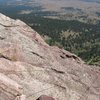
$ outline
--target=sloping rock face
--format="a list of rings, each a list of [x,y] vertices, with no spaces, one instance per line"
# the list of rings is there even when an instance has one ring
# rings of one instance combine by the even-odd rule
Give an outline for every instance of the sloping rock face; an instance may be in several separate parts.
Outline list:
[[[14,100],[22,95],[23,91],[22,93],[22,87],[14,81],[4,75],[0,73],[0,100],[6,100],[11,99],[9,100]]]
[[[89,66],[85,64],[84,63],[80,58],[73,54],[57,47],[52,47],[46,44],[39,34],[33,30],[27,25],[23,22],[19,20],[14,20],[2,14],[0,14],[0,79],[1,79],[1,73],[2,75],[2,80],[0,80],[0,96],[0,100],[16,100],[16,99],[19,95],[23,97],[23,94],[26,95],[26,100],[35,100],[41,96],[42,95],[47,95],[54,98],[56,100],[100,100],[100,68],[96,66]],[[21,90],[17,87],[17,89],[16,86],[18,86],[22,87]],[[5,87],[1,85],[4,83]],[[6,85],[6,81],[8,82]]]

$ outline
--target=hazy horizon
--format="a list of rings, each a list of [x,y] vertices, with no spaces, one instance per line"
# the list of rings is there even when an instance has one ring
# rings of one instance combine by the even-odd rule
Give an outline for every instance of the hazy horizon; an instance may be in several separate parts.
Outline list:
[[[86,16],[90,16],[91,18],[91,15],[94,19],[95,17],[97,18],[100,12],[100,4],[99,0],[69,0],[71,1],[67,0],[0,0],[0,6],[1,4],[0,11],[2,11],[3,13],[4,9],[6,13],[11,13],[13,9],[14,11],[16,11],[17,14],[26,14],[35,13],[33,12],[37,13],[37,11],[39,15],[39,12],[41,16],[41,12],[43,13],[54,13],[54,15],[58,13],[60,15],[71,14],[80,15],[80,13],[83,17],[84,15]],[[14,10],[15,8],[16,10]],[[47,14],[43,14],[45,15]]]

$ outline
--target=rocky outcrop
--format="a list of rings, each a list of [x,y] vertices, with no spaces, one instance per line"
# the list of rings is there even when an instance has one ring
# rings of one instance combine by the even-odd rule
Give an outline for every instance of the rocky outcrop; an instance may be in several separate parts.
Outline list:
[[[0,14],[0,72],[6,80],[5,81],[1,81],[0,86],[0,100],[14,100],[16,98],[24,98],[24,100],[26,95],[26,100],[35,100],[41,96],[42,95],[46,95],[51,96],[56,100],[100,100],[100,68],[96,66],[90,66],[85,64],[80,58],[73,54],[57,47],[52,47],[45,43],[44,41],[37,32],[36,32],[23,22],[19,20],[14,20],[2,14]],[[2,89],[2,88],[2,82],[8,88]],[[16,89],[16,86],[20,86],[23,90],[21,93],[21,90],[17,87]],[[17,93],[20,97],[16,97]],[[8,82],[6,85],[6,82],[7,81]],[[14,99],[12,99],[12,95],[13,97]],[[13,84],[11,83],[16,82]],[[9,86],[8,83],[10,84]],[[6,94],[5,92],[6,89]],[[8,98],[10,99],[5,99]]]
[[[3,74],[0,73],[0,99],[3,100],[16,100],[14,99],[19,100],[26,100],[24,99],[26,98],[22,99],[22,96],[23,92],[21,91],[23,91],[21,86],[17,83],[9,78]],[[24,98],[24,95],[23,96]]]

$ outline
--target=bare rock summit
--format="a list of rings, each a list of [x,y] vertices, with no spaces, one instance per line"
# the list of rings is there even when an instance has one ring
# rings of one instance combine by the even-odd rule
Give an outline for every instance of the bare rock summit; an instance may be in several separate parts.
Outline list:
[[[55,99],[56,100],[100,100],[100,68],[97,66],[90,66],[85,64],[80,58],[73,54],[67,51],[54,46],[52,46],[52,47],[45,43],[45,42],[38,33],[23,22],[19,20],[15,20],[8,17],[2,14],[0,14],[0,100],[35,100],[39,98],[39,97],[43,95],[47,95]]]

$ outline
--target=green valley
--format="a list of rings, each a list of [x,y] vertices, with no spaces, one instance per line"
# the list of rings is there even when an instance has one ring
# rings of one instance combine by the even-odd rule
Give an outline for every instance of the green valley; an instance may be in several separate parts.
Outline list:
[[[36,16],[29,14],[31,15],[17,16],[17,17],[25,22],[29,25],[39,33],[40,33],[48,44],[52,45],[56,45],[69,51],[76,54],[89,64],[91,64],[100,65],[100,22],[99,22],[96,24],[83,23],[75,20],[68,20],[70,21],[54,19],[45,18]]]

